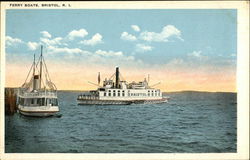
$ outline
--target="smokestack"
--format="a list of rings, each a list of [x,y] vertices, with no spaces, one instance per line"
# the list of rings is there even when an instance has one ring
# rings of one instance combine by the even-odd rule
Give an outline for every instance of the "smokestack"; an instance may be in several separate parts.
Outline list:
[[[119,67],[116,67],[116,79],[115,88],[119,88]]]
[[[98,85],[100,85],[101,78],[100,77],[100,72],[98,72]]]
[[[40,84],[39,75],[34,75],[33,84],[33,90],[37,90],[40,89]]]

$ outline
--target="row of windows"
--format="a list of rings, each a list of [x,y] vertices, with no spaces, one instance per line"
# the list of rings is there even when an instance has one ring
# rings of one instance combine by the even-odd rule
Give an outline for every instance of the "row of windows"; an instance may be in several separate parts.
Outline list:
[[[156,90],[151,90],[152,93],[155,92],[159,92]],[[150,90],[148,90],[148,92],[149,94]]]
[[[149,94],[143,93],[131,93],[127,95],[130,96],[160,96],[160,93],[154,93],[156,94],[152,93],[153,94],[147,93]],[[118,93],[117,94],[115,93],[111,94],[113,93],[108,93],[104,92],[104,96],[115,96],[113,97],[117,96],[120,97],[121,96],[125,96],[125,95],[123,92],[122,94]]]
[[[119,94],[121,93],[115,94],[117,93],[113,93],[113,96],[117,96],[115,95],[120,96],[125,96],[125,93]],[[109,91],[109,93],[104,92],[104,96],[112,96],[112,95]]]
[[[52,98],[44,100],[46,99],[44,98],[20,98],[19,97],[18,102],[20,105],[29,106],[43,106],[47,104],[51,104],[53,106],[58,106],[58,102],[56,98]]]
[[[112,92],[113,91],[113,93],[118,92],[118,94],[121,90],[108,90],[108,92]],[[148,93],[153,92],[151,93],[156,92],[154,93],[159,93],[159,91],[155,90],[148,90]],[[122,93],[126,92],[123,90],[122,90]],[[130,92],[129,89],[128,92]]]
[[[126,91],[122,90],[122,94],[123,93]],[[117,91],[115,90],[113,90],[113,93]],[[111,90],[108,90],[108,92],[111,92]],[[118,90],[118,94],[120,91],[121,90]]]

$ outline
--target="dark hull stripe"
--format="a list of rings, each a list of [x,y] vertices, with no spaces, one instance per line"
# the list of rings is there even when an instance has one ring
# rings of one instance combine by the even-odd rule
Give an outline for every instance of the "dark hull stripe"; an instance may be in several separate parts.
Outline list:
[[[111,100],[84,100],[78,99],[78,104],[81,105],[124,105],[137,104],[154,103],[162,103],[167,102],[167,99],[163,98],[165,99],[151,100],[131,100],[127,101]]]
[[[21,112],[32,113],[55,113],[60,111],[26,111],[19,109]]]

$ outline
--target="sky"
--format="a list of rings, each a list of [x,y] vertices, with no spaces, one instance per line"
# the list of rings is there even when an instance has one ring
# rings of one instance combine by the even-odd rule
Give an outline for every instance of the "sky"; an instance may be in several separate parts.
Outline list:
[[[115,67],[119,65],[121,74],[128,82],[135,81],[141,81],[150,74],[150,85],[160,82],[156,87],[166,92],[171,91],[193,90],[198,91],[211,91],[236,92],[237,29],[237,11],[233,9],[155,9],[116,9],[102,10],[98,9],[60,10],[48,10],[42,9],[32,10],[12,10],[10,9],[6,11],[6,34],[5,38],[6,48],[6,87],[18,87],[22,85],[32,64],[34,53],[38,58],[40,51],[40,46],[44,45],[44,55],[51,79],[60,90],[82,90],[95,89],[96,86],[89,84],[88,81],[97,83],[97,76],[99,71],[101,74],[101,79],[109,78],[115,71]]]

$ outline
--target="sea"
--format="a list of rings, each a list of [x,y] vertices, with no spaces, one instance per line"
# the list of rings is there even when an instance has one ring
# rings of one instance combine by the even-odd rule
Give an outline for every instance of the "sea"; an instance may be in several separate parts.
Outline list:
[[[207,92],[196,92],[190,91],[170,93],[165,93],[165,95],[170,97],[169,102],[158,104],[109,105],[78,105],[76,99],[81,92],[71,91],[59,91],[58,93],[60,112],[61,116],[56,116],[44,118],[28,117],[21,115],[17,113],[12,116],[5,116],[5,153],[222,153],[237,153],[237,93]]]

